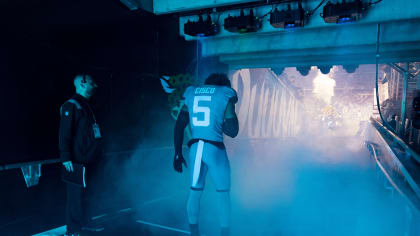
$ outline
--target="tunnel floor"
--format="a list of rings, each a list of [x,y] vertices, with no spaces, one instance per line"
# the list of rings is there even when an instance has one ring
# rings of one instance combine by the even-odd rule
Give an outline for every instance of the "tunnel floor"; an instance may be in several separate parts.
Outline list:
[[[231,191],[232,209],[232,235],[289,235],[293,236],[308,235],[399,235],[403,235],[407,222],[407,217],[405,205],[398,195],[384,187],[384,182],[378,177],[367,151],[359,138],[337,137],[327,137],[308,143],[299,140],[289,141],[267,141],[233,140],[226,142],[232,170],[232,187]],[[127,198],[115,200],[108,194],[108,200],[95,202],[98,206],[94,214],[96,224],[104,227],[104,231],[88,234],[92,235],[188,235],[185,205],[188,195],[188,177],[186,173],[180,175],[171,170],[172,151],[167,151],[150,154],[153,158],[130,158],[121,173],[121,184],[110,192],[120,192]],[[44,211],[37,216],[12,223],[1,231],[6,235],[60,235],[64,229],[63,223],[64,206],[59,206]],[[208,176],[201,204],[200,227],[203,235],[218,235],[217,194]],[[55,233],[47,231],[56,229]]]

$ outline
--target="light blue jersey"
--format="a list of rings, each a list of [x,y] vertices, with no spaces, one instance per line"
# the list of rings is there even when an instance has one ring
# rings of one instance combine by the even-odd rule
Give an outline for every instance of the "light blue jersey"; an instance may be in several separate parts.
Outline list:
[[[186,89],[184,95],[186,105],[188,109],[190,119],[190,123],[192,131],[192,139],[202,139],[220,142],[223,142],[223,124],[225,111],[228,103],[232,98],[236,104],[237,98],[237,94],[232,88],[225,86],[204,85],[200,86],[191,86]]]

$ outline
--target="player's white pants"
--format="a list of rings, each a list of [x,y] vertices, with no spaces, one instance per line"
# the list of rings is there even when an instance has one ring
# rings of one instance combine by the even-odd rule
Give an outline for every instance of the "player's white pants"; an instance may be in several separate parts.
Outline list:
[[[205,185],[205,181],[207,173],[209,173],[211,178],[215,185],[218,192],[230,191],[230,166],[226,151],[226,149],[218,147],[214,145],[200,140],[197,142],[192,144],[190,148],[189,159],[190,175],[191,187],[194,189],[203,189]]]
[[[189,159],[191,190],[187,205],[187,209],[189,221],[190,224],[194,224],[198,223],[198,218],[200,206],[200,198],[205,185],[205,181],[207,173],[208,172],[216,187],[219,201],[219,207],[220,223],[222,227],[230,227],[230,199],[229,195],[230,185],[230,166],[226,151],[224,148],[220,148],[212,144],[200,141],[191,145],[189,155]]]

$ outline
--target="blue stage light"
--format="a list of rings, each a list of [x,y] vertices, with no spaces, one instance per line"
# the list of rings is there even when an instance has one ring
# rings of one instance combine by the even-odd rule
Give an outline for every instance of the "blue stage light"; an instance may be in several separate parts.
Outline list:
[[[338,24],[342,24],[354,22],[354,19],[350,17],[340,17],[337,22]]]
[[[321,15],[326,23],[334,23],[341,24],[353,22],[359,20],[363,15],[367,7],[361,0],[356,0],[352,2],[347,2],[344,0],[340,3],[338,2],[334,4],[329,1],[324,7]]]
[[[219,34],[220,29],[219,25],[215,22],[213,22],[210,15],[208,15],[206,20],[204,21],[202,16],[200,15],[198,21],[190,21],[188,20],[184,25],[184,33],[191,36],[200,37],[212,36],[217,34],[218,32]]]
[[[297,26],[294,24],[287,24],[286,23],[285,28],[294,28]]]
[[[245,15],[244,11],[242,10],[241,10],[240,16],[232,16],[228,15],[228,16],[224,21],[224,26],[225,30],[226,30],[233,33],[244,33],[255,32],[259,30],[261,28],[262,24],[261,19],[255,16],[253,11],[251,8],[249,15]]]
[[[300,2],[299,1],[298,8],[299,9],[296,9],[292,10],[290,5],[288,5],[288,9],[279,11],[277,8],[272,12],[270,14],[270,23],[273,27],[278,28],[290,29],[293,28],[303,27],[305,23],[306,18],[305,17],[304,11]]]

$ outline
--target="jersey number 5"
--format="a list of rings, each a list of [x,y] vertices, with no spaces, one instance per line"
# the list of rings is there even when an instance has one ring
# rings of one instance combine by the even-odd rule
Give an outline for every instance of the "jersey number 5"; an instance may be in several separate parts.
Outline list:
[[[194,115],[192,118],[192,122],[194,126],[200,126],[205,127],[210,125],[210,108],[205,106],[199,106],[199,102],[201,101],[206,102],[210,102],[211,100],[211,96],[196,96],[194,97],[193,110]],[[201,113],[204,115],[204,120],[199,120],[196,116],[196,114],[198,114]]]

